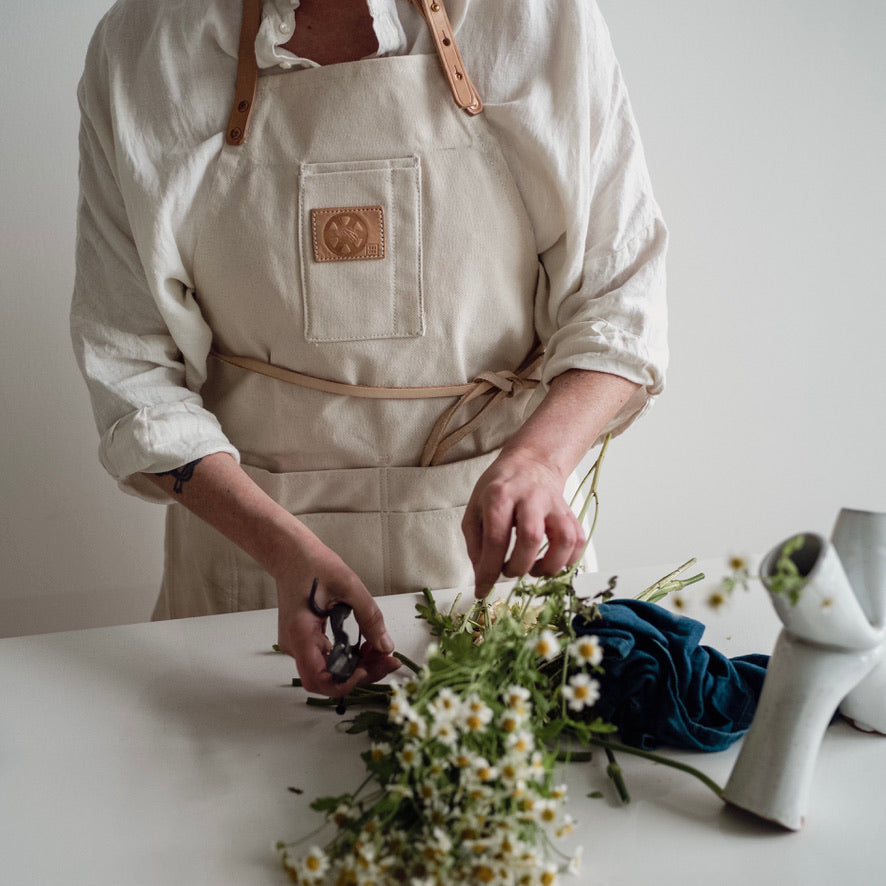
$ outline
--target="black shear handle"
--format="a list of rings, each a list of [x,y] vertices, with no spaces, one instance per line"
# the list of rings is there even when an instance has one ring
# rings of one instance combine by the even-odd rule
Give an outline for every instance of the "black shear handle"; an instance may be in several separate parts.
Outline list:
[[[359,660],[361,633],[356,644],[351,645],[348,635],[343,626],[345,621],[352,613],[352,608],[344,603],[339,603],[326,610],[320,609],[316,602],[316,593],[319,581],[315,577],[309,597],[309,607],[314,614],[323,619],[328,618],[333,635],[333,646],[327,657],[327,667],[334,681],[340,683],[346,682],[355,671]]]

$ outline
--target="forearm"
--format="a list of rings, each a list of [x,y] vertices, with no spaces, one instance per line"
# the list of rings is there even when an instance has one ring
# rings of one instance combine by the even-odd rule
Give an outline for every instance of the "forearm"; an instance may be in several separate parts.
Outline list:
[[[278,640],[280,647],[294,657],[305,689],[329,695],[346,695],[359,683],[378,681],[400,665],[390,654],[395,647],[385,628],[382,613],[357,575],[301,522],[262,491],[228,453],[215,453],[170,473],[148,475],[150,480],[249,554],[276,580],[278,601]],[[308,606],[308,596],[315,579],[319,586],[318,604],[323,611],[340,602],[350,606],[366,640],[361,652],[360,662],[350,679],[343,683],[335,682],[326,667],[326,656],[330,647],[322,618]]]
[[[619,376],[600,372],[570,369],[553,380],[543,401],[524,424],[503,447],[502,454],[504,458],[523,455],[546,464],[561,477],[564,481],[586,455],[609,423],[625,405],[639,386]]]
[[[305,526],[261,490],[228,453],[213,453],[193,464],[192,470],[182,470],[161,474],[145,474],[151,481],[250,555],[269,573],[275,577],[287,568],[287,563],[314,537]]]

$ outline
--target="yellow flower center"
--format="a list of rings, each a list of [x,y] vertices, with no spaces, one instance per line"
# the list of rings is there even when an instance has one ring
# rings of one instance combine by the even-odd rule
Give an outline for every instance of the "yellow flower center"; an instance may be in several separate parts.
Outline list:
[[[495,873],[493,869],[486,865],[476,866],[474,873],[479,882],[490,883],[495,879]]]

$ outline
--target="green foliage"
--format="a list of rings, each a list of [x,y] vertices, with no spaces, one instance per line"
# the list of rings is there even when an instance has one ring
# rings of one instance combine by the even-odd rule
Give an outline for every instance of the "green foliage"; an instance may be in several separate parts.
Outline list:
[[[348,733],[369,735],[370,748],[361,753],[367,778],[356,792],[318,799],[311,805],[337,830],[323,850],[315,847],[300,860],[283,847],[284,866],[302,882],[324,883],[309,873],[308,861],[333,877],[333,882],[351,883],[350,872],[371,870],[379,885],[429,878],[431,882],[484,882],[489,872],[507,867],[534,882],[564,866],[550,860],[557,852],[553,839],[571,832],[565,787],[553,783],[557,763],[591,759],[593,748],[602,748],[606,756],[605,770],[623,803],[630,799],[615,753],[622,750],[668,763],[666,759],[614,743],[615,727],[595,714],[602,653],[595,637],[586,635],[600,615],[595,599],[580,599],[573,586],[573,569],[552,578],[517,582],[503,600],[475,602],[464,610],[440,611],[432,593],[426,589],[416,611],[436,640],[424,667],[393,686],[364,687],[350,702],[377,706],[361,711],[348,723]],[[675,572],[657,584],[659,589],[674,581]],[[694,773],[715,790],[720,790],[700,773]]]
[[[779,552],[772,574],[765,577],[767,588],[774,594],[786,596],[792,605],[797,605],[806,581],[806,576],[801,574],[794,557],[804,546],[806,540],[804,535],[797,535],[785,541]]]

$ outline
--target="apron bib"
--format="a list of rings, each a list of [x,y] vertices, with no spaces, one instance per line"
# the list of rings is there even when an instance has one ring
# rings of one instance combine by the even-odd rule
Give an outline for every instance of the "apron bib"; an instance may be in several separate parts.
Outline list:
[[[222,149],[195,254],[195,296],[214,334],[214,352],[201,396],[241,455],[243,467],[258,485],[307,525],[356,572],[374,595],[467,585],[474,579],[459,525],[475,481],[525,417],[531,391],[515,386],[433,466],[421,466],[421,456],[430,431],[457,397],[405,399],[348,396],[288,383],[225,361],[232,356],[341,384],[393,388],[465,384],[492,371],[516,369],[534,349],[534,297],[541,278],[532,227],[512,177],[484,115],[470,116],[456,107],[436,56],[422,55],[365,60],[260,77],[245,139]],[[175,617],[276,606],[275,583],[245,554],[180,505],[168,508],[166,568],[155,617]],[[483,404],[468,403],[468,418]]]

